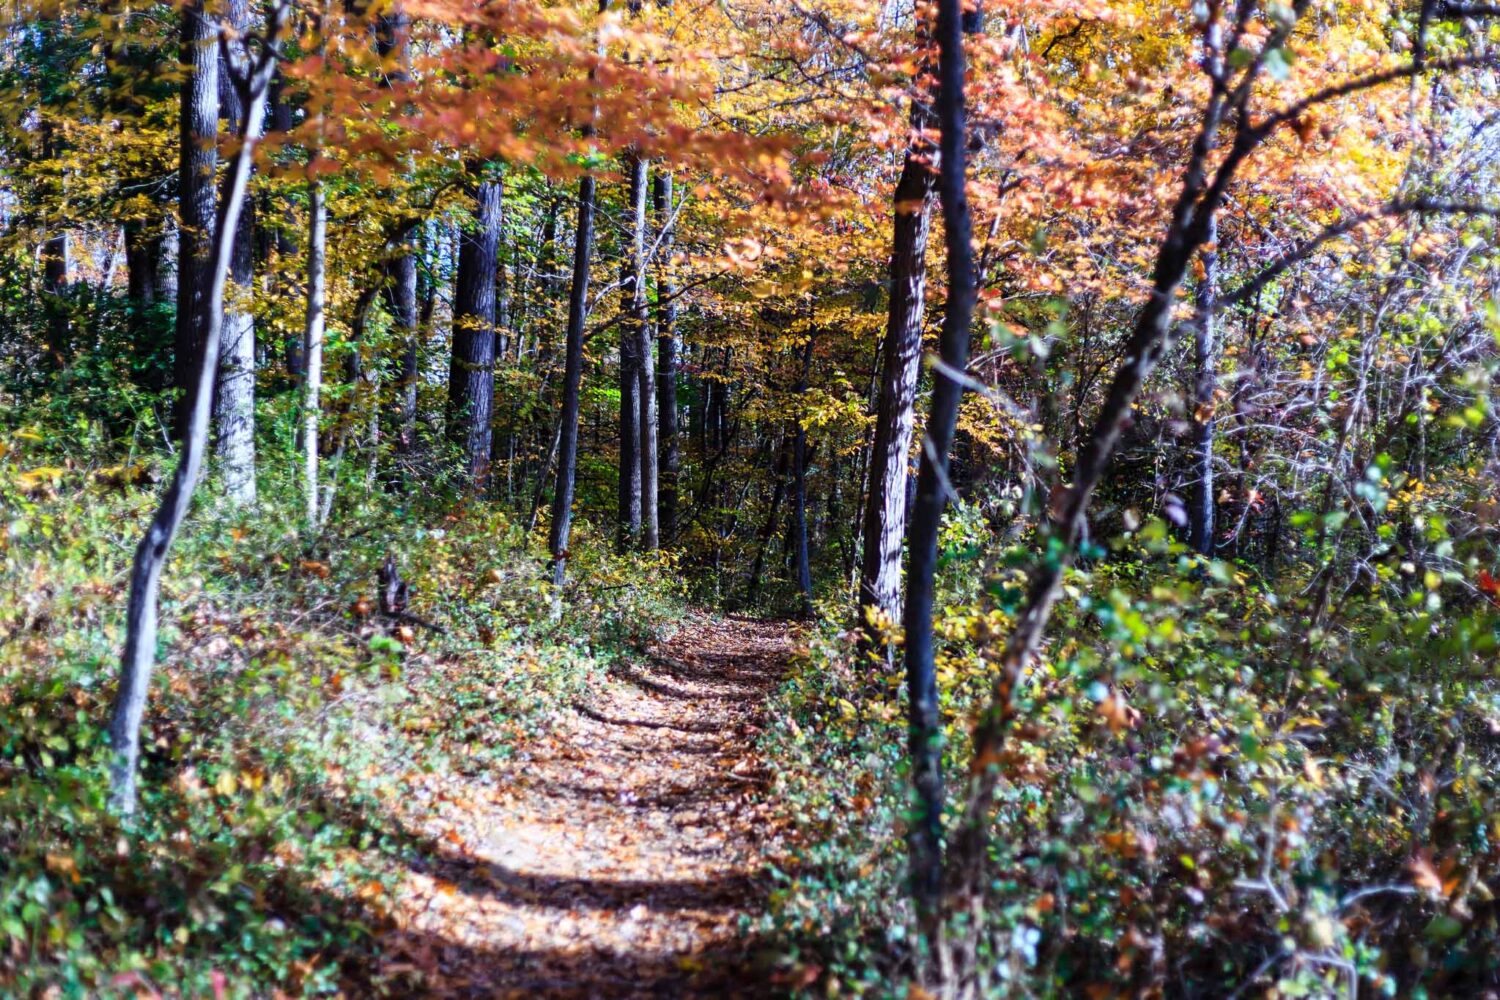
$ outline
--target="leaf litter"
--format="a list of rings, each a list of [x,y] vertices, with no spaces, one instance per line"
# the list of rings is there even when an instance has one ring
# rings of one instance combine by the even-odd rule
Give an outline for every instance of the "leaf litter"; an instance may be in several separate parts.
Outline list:
[[[546,734],[521,745],[514,757],[477,776],[435,772],[415,784],[402,819],[423,841],[395,893],[373,980],[395,995],[437,997],[726,997],[765,995],[768,985],[755,960],[756,943],[749,929],[769,892],[765,870],[780,824],[765,794],[770,773],[753,746],[763,722],[764,700],[780,677],[790,650],[789,632],[783,623],[694,616],[673,636],[636,661],[621,664],[557,716]]]

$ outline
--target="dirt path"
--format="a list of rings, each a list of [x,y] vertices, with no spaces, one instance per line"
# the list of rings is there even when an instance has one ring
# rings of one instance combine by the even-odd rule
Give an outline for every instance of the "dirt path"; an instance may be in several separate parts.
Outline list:
[[[784,624],[694,618],[645,660],[621,669],[568,711],[549,735],[523,748],[507,770],[472,782],[462,792],[444,792],[421,833],[444,847],[440,857],[420,859],[396,900],[399,929],[384,940],[384,974],[403,995],[443,997],[722,997],[766,995],[751,958],[752,941],[740,921],[759,910],[766,890],[757,832],[765,827],[764,770],[751,747],[766,694],[779,676],[790,646]]]

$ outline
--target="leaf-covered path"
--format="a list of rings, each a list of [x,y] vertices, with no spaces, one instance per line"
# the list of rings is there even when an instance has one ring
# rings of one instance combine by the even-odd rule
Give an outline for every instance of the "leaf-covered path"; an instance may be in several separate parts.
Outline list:
[[[498,774],[475,776],[459,788],[437,789],[422,832],[444,851],[418,860],[397,897],[396,929],[384,940],[382,978],[417,997],[670,997],[763,995],[742,918],[756,913],[765,896],[763,850],[771,816],[761,794],[766,772],[752,749],[765,696],[781,674],[789,643],[785,625],[741,619],[692,618],[666,643],[642,660],[622,666],[561,715],[548,735],[530,743]]]

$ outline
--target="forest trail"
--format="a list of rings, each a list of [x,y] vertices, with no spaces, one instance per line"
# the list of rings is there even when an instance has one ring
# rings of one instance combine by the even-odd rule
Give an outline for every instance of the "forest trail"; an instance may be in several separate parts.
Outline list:
[[[764,995],[741,918],[758,913],[766,892],[761,848],[770,806],[762,801],[767,772],[752,748],[766,696],[782,674],[791,642],[782,623],[694,616],[644,658],[620,666],[561,715],[548,733],[524,746],[499,773],[472,777],[464,791],[437,790],[419,827],[427,843],[441,846],[417,859],[395,899],[397,929],[385,936],[381,974],[404,995],[442,997],[706,997]]]

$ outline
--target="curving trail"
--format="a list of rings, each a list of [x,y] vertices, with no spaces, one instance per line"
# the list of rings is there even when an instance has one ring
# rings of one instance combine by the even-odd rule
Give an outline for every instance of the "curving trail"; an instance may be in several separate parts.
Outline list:
[[[420,997],[746,997],[766,995],[767,985],[755,970],[751,942],[740,918],[759,912],[766,890],[761,852],[770,809],[761,799],[767,773],[751,748],[765,696],[780,676],[791,645],[786,625],[739,618],[693,618],[644,661],[625,665],[562,716],[548,735],[522,748],[503,773],[434,794],[436,809],[418,827],[429,843],[441,845],[417,858],[395,903],[394,930],[385,935],[379,976],[396,995]]]

